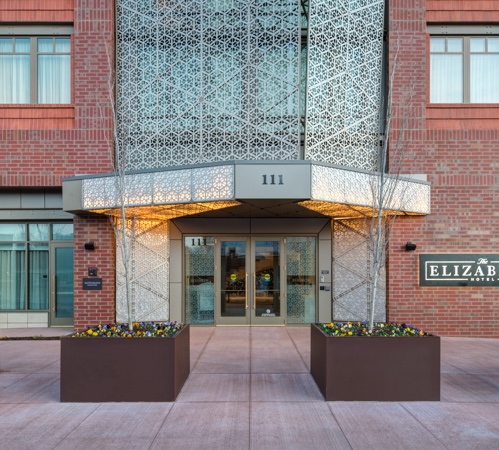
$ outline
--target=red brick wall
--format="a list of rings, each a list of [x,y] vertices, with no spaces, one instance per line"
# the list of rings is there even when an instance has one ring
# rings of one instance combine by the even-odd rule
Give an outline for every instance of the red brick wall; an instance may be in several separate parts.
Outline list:
[[[74,4],[76,0],[2,0],[0,3],[0,22],[9,22],[13,23],[20,22],[49,22],[72,22],[74,19]]]
[[[79,216],[74,218],[74,251],[75,271],[74,324],[75,330],[81,330],[100,323],[111,323],[115,321],[115,242],[113,229],[108,218],[99,216]],[[83,278],[88,277],[88,267],[96,267],[98,271],[98,277],[102,278],[102,290],[83,290]],[[95,250],[84,250],[84,244],[91,241],[95,242]]]
[[[107,54],[106,46],[113,51],[113,35],[114,1],[107,0],[1,0],[0,5],[0,21],[21,24],[74,24],[72,39],[72,105],[0,105],[0,188],[27,188],[58,187],[62,186],[62,178],[82,174],[96,174],[110,171],[110,149],[112,133],[108,91],[109,63],[114,58]],[[74,217],[75,289],[75,330],[102,322],[114,322],[114,234],[107,217]],[[103,278],[103,291],[82,291],[82,278],[87,276],[88,267],[98,267],[98,276]],[[82,244],[93,240],[96,244],[96,251],[85,251]]]
[[[109,68],[106,46],[113,49],[113,14],[113,1],[84,0],[6,0],[0,3],[0,21],[8,21],[20,24],[35,23],[74,23],[74,33],[72,37],[73,87],[72,104],[59,106],[52,105],[0,105],[0,187],[22,187],[61,186],[63,177],[76,175],[107,172],[111,170],[110,162],[111,119],[109,108],[108,82]]]
[[[497,322],[499,318],[499,287],[419,287],[418,253],[499,253],[499,164],[496,159],[499,140],[499,108],[495,105],[462,106],[446,105],[428,105],[429,76],[427,22],[437,17],[452,21],[459,17],[471,22],[476,17],[492,19],[487,12],[491,8],[499,9],[499,1],[481,1],[471,2],[455,1],[391,0],[390,27],[391,59],[393,63],[398,41],[399,54],[394,87],[394,103],[405,104],[405,108],[398,107],[395,112],[401,119],[394,124],[407,123],[405,139],[410,160],[402,172],[409,173],[426,173],[431,184],[431,215],[424,217],[398,218],[390,240],[388,278],[389,291],[388,308],[388,320],[408,322],[438,334],[485,337],[499,337]],[[408,240],[418,245],[416,252],[406,252],[403,247]],[[392,144],[396,142],[398,130],[394,129],[391,138]],[[407,97],[410,90],[414,98],[408,104]],[[470,4],[476,9],[469,12]],[[427,13],[426,4],[431,8]]]

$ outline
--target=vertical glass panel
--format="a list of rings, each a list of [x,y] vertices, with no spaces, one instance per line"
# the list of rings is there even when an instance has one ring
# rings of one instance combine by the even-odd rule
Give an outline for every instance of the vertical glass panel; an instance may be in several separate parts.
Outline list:
[[[463,86],[463,55],[437,54],[439,55],[432,54],[430,61],[430,103],[461,103],[464,101]]]
[[[32,241],[48,241],[49,239],[49,225],[47,224],[29,224],[28,226],[29,236],[29,240]]]
[[[0,81],[1,85],[0,94],[0,103],[11,104],[26,104],[30,102],[30,55],[0,55]]]
[[[38,41],[38,46],[37,48],[39,53],[51,53],[54,51],[53,46],[53,39],[51,38],[39,38]]]
[[[430,51],[433,52],[445,52],[445,38],[431,38],[430,41]]]
[[[9,53],[13,51],[13,39],[11,38],[0,38],[0,52],[5,52]]]
[[[185,319],[186,323],[195,324],[214,324],[214,237],[201,236],[203,237],[186,237],[184,242],[185,246],[185,272],[186,276],[185,289]]]
[[[470,57],[470,103],[499,103],[499,54],[472,54]]]
[[[68,104],[71,100],[71,88],[70,83],[71,79],[70,66],[70,55],[38,55],[38,102],[41,104]]]
[[[72,240],[73,238],[73,224],[53,224],[52,227],[52,239],[55,240]]]
[[[73,294],[74,288],[73,265],[73,248],[61,247],[55,249],[55,318],[73,318]]]
[[[255,311],[256,317],[277,317],[281,315],[280,308],[280,265],[279,240],[273,241],[255,241],[255,264],[254,293],[255,297],[254,301],[256,306]]]
[[[244,317],[246,314],[247,304],[246,273],[247,275],[246,262],[246,241],[221,241],[221,293],[220,302],[221,308],[221,316],[226,317]]]
[[[447,44],[448,52],[463,52],[463,38],[448,38],[447,40]]]
[[[286,246],[287,286],[287,323],[293,324],[312,323],[316,321],[316,237],[288,237]]]
[[[29,244],[29,268],[28,272],[29,280],[29,299],[28,304],[30,310],[43,310],[48,309],[48,299],[49,285],[48,270],[49,260],[48,243],[44,243],[40,244]]]
[[[26,231],[25,224],[0,224],[0,241],[26,241]]]
[[[70,39],[68,38],[56,38],[55,41],[55,52],[60,53],[69,53],[70,51]]]
[[[488,38],[488,52],[499,52],[499,38]]]
[[[482,53],[486,51],[485,46],[485,38],[470,38],[470,51],[473,52],[482,52]]]
[[[26,307],[25,299],[26,293],[26,271],[25,267],[26,259],[25,244],[0,243],[0,310],[24,310]]]

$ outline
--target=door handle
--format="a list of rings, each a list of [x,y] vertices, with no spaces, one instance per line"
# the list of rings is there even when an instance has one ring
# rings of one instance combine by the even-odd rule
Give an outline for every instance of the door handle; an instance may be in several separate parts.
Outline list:
[[[247,310],[248,308],[248,274],[246,271],[245,278],[245,306]]]
[[[254,272],[253,275],[253,309],[256,310],[256,272]]]
[[[52,305],[52,311],[55,312],[56,310],[56,277],[54,274],[52,277],[52,300],[53,298]]]

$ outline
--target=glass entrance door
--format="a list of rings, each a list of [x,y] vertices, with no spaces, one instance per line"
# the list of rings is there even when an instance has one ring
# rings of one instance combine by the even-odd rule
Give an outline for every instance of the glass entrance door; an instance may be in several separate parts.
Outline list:
[[[221,238],[218,246],[219,264],[217,264],[218,282],[216,311],[218,324],[235,325],[275,325],[284,324],[282,286],[282,282],[285,278],[281,261],[282,257],[283,238],[259,238]]]
[[[51,270],[50,309],[50,326],[69,326],[73,325],[74,309],[73,305],[74,291],[73,251],[73,244],[53,243],[51,254]]]

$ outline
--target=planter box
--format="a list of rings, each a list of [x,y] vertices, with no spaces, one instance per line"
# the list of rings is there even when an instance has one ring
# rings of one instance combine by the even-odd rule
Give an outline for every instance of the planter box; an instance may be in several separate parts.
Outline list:
[[[440,336],[419,337],[334,337],[326,335],[313,323],[311,329],[311,373],[326,401],[440,401]]]
[[[169,402],[175,400],[190,372],[190,343],[189,326],[187,325],[172,338],[75,338],[65,337],[61,339],[61,387],[60,398],[62,402]]]

